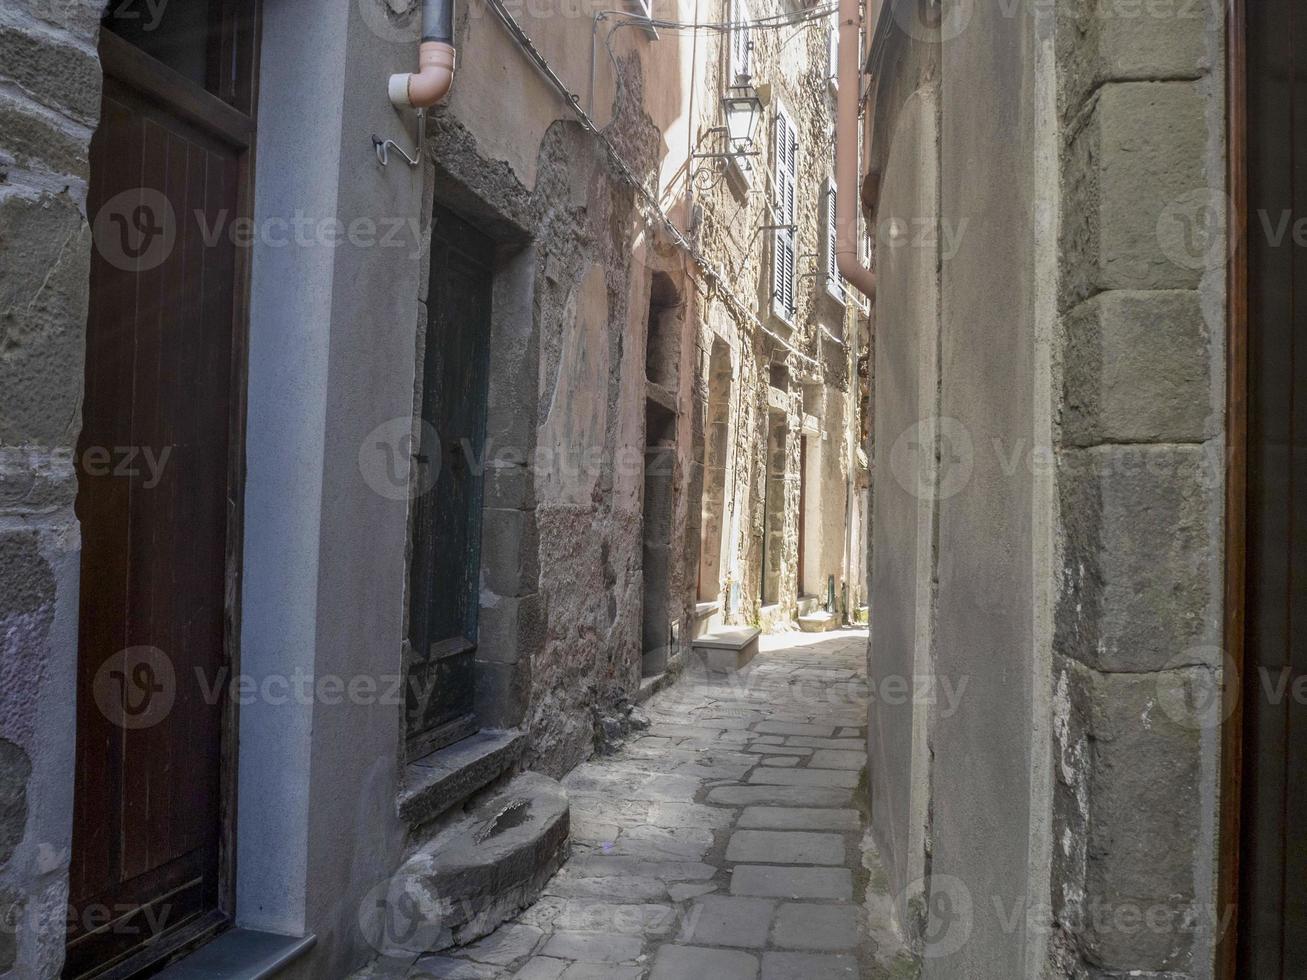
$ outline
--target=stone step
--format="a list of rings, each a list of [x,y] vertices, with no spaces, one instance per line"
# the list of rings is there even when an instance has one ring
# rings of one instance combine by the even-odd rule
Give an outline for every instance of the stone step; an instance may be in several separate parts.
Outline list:
[[[378,914],[404,914],[403,930],[390,929],[382,935],[399,934],[403,944],[396,950],[379,949],[385,955],[433,952],[475,941],[535,902],[544,887],[569,856],[570,817],[568,795],[560,783],[540,774],[527,772],[515,777],[502,788],[473,803],[465,814],[418,848],[389,882],[384,901],[377,901]]]
[[[692,646],[695,656],[711,671],[729,672],[741,669],[752,661],[758,652],[760,630],[756,628],[738,628],[708,633],[694,640]]]
[[[459,804],[517,765],[527,743],[522,732],[486,730],[410,762],[405,771],[405,785],[399,796],[398,809],[400,818],[413,827],[419,827]]]
[[[824,611],[824,598],[816,595],[804,595],[799,597],[797,605],[798,609],[798,615],[801,617]]]
[[[719,602],[701,602],[696,605],[693,617],[692,630],[692,640],[697,639],[721,628],[722,624],[721,607]]]
[[[824,632],[834,629],[839,625],[835,614],[822,610],[804,615],[800,615],[798,619],[800,630],[804,632]]]

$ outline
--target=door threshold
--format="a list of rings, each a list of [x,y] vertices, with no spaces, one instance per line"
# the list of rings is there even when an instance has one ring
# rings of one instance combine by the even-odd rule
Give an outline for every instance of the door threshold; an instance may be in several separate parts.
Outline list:
[[[234,927],[175,962],[156,975],[158,980],[255,980],[274,976],[281,970],[304,955],[316,944],[315,935],[296,937]]]

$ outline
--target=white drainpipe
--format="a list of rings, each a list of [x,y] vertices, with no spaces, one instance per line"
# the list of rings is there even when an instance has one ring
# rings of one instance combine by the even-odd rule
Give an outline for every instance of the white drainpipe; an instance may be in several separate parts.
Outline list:
[[[860,261],[857,237],[857,212],[860,195],[858,132],[861,72],[859,34],[861,18],[860,0],[839,0],[838,17],[836,147],[836,257],[838,270],[849,283],[874,302],[876,287],[876,274]],[[875,28],[872,13],[873,0],[866,0],[868,32]],[[871,137],[870,119],[863,137],[869,142]]]
[[[389,79],[388,92],[391,102],[398,107],[424,109],[433,106],[443,99],[451,87],[455,69],[456,51],[453,45],[453,0],[423,0],[422,15],[422,38],[419,50],[419,70],[414,73],[392,74]]]

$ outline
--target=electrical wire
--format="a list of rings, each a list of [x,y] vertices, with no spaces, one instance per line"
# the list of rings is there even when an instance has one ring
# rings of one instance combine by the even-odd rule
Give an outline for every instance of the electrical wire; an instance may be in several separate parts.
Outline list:
[[[616,74],[617,62],[611,43],[614,32],[623,27],[641,27],[693,33],[697,36],[701,32],[726,33],[740,29],[759,30],[779,29],[825,18],[837,13],[837,3],[828,3],[811,9],[784,13],[747,21],[703,22],[684,22],[662,19],[620,10],[598,10],[592,17],[592,45],[590,71],[589,110],[594,111],[595,57],[598,41],[598,26],[600,21],[615,18],[623,19],[609,29],[604,38],[604,45]]]
[[[809,9],[778,14],[746,21],[686,22],[656,18],[621,10],[600,10],[595,15],[596,21],[619,17],[641,26],[650,26],[670,30],[709,30],[719,32],[726,32],[742,28],[755,28],[764,29],[787,26],[825,17],[837,12],[837,3],[828,3]]]

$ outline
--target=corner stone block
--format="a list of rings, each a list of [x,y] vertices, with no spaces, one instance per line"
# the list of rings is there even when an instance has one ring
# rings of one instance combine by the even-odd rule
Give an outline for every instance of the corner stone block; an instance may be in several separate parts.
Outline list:
[[[482,728],[507,729],[521,725],[526,714],[530,699],[530,659],[524,659],[516,663],[499,663],[478,659],[475,665],[476,674],[475,689],[475,710]]]
[[[33,170],[44,170],[59,174],[68,174],[84,179],[89,176],[89,132],[78,132],[77,128],[63,120],[51,110],[43,108],[26,99],[0,96],[0,132],[3,136],[4,149],[16,159],[20,166]]]
[[[7,864],[25,833],[28,810],[26,792],[31,770],[30,758],[19,746],[5,739],[0,739],[0,869]],[[0,932],[5,932],[3,920],[0,920]]]
[[[1083,941],[1090,961],[1112,971],[1189,975],[1194,945],[1195,918],[1212,914],[1209,908],[1196,907],[1195,874],[1203,809],[1200,787],[1202,730],[1176,706],[1184,705],[1185,671],[1167,671],[1155,674],[1103,674],[1088,670],[1089,733],[1092,750],[1089,775],[1089,808]]]
[[[53,110],[63,110],[81,122],[93,127],[99,120],[102,72],[98,59],[91,50],[67,43],[56,35],[35,32],[7,25],[0,28],[0,71]]]
[[[1192,79],[1208,73],[1213,68],[1208,40],[1220,26],[1217,17],[1222,5],[1205,0],[1084,0],[1057,5],[1058,57],[1064,104],[1074,109],[1081,104],[1087,95],[1104,83],[1151,79]]]
[[[496,594],[512,597],[529,595],[537,592],[539,577],[539,535],[534,511],[487,509],[484,516],[481,560],[483,586]]]
[[[1061,520],[1064,536],[1064,568],[1056,618],[1056,643],[1064,653],[1102,671],[1150,671],[1196,663],[1219,664],[1216,565],[1218,559],[1213,530],[1221,489],[1220,457],[1203,446],[1112,446],[1064,451],[1057,457]]]
[[[19,655],[9,644],[18,641],[33,628],[43,629],[52,613],[57,584],[49,564],[41,552],[41,539],[34,531],[0,533],[0,640],[6,664]],[[8,617],[22,617],[27,628],[21,623],[6,624]]]
[[[6,890],[0,890],[0,973],[4,973],[12,969],[16,961],[19,929],[17,927],[25,917],[25,899],[20,893]]]
[[[1062,438],[1072,445],[1093,445],[1108,442],[1199,442],[1217,435],[1221,419],[1211,394],[1211,337],[1204,319],[1197,291],[1103,292],[1072,310],[1066,317]]]
[[[78,433],[78,408],[82,396],[86,314],[88,302],[91,235],[75,200],[67,194],[29,196],[0,194],[0,348],[6,352],[0,359],[0,445],[72,446]],[[23,248],[3,248],[10,242],[23,242]]]
[[[10,0],[7,5],[26,10],[33,18],[61,31],[65,31],[71,36],[85,40],[91,45],[95,44],[102,16],[107,6],[105,0],[62,0],[58,3],[51,3],[47,0]]]
[[[513,462],[497,462],[493,459],[488,462],[485,477],[485,505],[492,509],[530,510],[535,508],[534,471],[530,466]]]
[[[1210,182],[1204,168],[1208,135],[1204,98],[1195,82],[1118,82],[1102,87],[1086,106],[1087,119],[1067,150],[1063,166],[1064,219],[1061,235],[1065,276],[1063,308],[1069,308],[1102,290],[1192,289],[1198,286],[1207,263],[1224,260],[1186,241],[1175,242],[1169,237],[1176,227],[1198,236],[1210,199]]]
[[[544,600],[538,593],[520,597],[495,597],[493,604],[483,605],[479,612],[478,658],[496,663],[511,664],[531,656],[542,647],[545,633]]]

